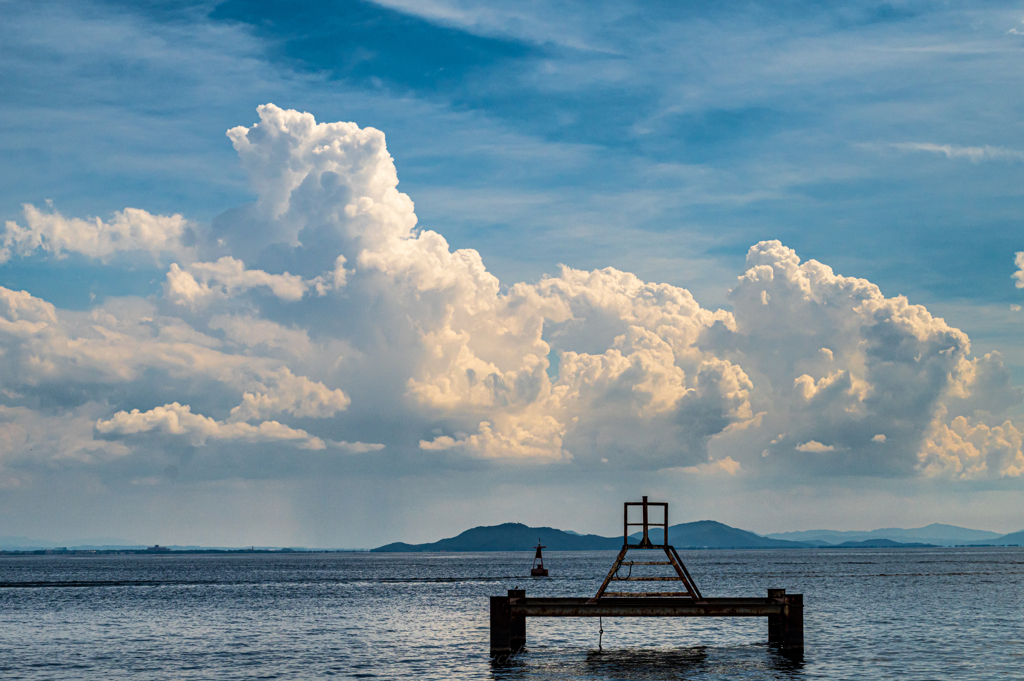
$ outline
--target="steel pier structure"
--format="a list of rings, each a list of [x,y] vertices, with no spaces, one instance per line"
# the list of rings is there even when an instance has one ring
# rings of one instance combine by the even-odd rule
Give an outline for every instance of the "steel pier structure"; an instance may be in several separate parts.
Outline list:
[[[525,590],[509,590],[507,596],[490,597],[490,652],[492,657],[500,661],[522,651],[526,644],[526,618],[531,617],[768,617],[768,642],[789,653],[803,653],[803,606],[801,594],[786,594],[784,589],[769,589],[767,598],[706,598],[700,604],[684,598],[616,598],[594,603],[588,598],[527,598]]]
[[[803,594],[787,594],[784,589],[767,589],[767,598],[707,598],[701,594],[676,551],[667,541],[668,509],[666,503],[650,503],[645,496],[642,502],[627,502],[624,509],[624,545],[595,597],[589,598],[527,598],[525,590],[509,590],[507,596],[490,597],[490,651],[492,659],[501,662],[522,651],[526,644],[526,618],[531,617],[766,617],[768,621],[768,641],[790,655],[801,655],[803,650]],[[682,591],[666,592],[606,591],[612,581],[675,581],[681,583]],[[661,549],[667,555],[668,561],[625,561],[629,549]],[[633,566],[671,566],[673,574],[666,576],[633,576]],[[648,506],[662,507],[663,523],[653,523],[648,520]],[[651,542],[648,531],[650,524],[663,529],[662,544]],[[643,526],[642,536],[638,543],[630,544],[628,531],[631,526]],[[642,523],[629,523],[630,506],[642,506]],[[618,572],[624,567],[629,567],[629,574],[623,578]]]

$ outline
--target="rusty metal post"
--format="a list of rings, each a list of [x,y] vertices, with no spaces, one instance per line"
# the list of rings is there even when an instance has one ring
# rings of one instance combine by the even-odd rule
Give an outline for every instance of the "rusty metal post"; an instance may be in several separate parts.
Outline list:
[[[780,614],[778,615],[768,615],[768,640],[769,644],[782,645],[785,633],[785,629],[783,620],[784,616]],[[768,589],[767,594],[769,600],[781,603],[785,603],[785,589]]]
[[[642,513],[643,533],[642,540],[640,544],[642,546],[649,547],[651,544],[648,534],[648,525],[649,521],[648,512],[648,496],[642,496]]]
[[[802,594],[791,594],[785,596],[786,607],[784,609],[784,627],[785,631],[782,646],[784,650],[796,653],[802,653],[804,646],[803,617],[803,599]]]
[[[515,615],[510,613],[509,638],[509,646],[513,654],[520,652],[526,646],[526,617],[522,615]],[[510,605],[520,599],[525,599],[526,595],[525,590],[508,590],[508,594]]]
[[[492,658],[497,658],[501,661],[506,660],[512,654],[511,641],[511,617],[510,598],[506,596],[491,596],[490,601],[490,654]]]

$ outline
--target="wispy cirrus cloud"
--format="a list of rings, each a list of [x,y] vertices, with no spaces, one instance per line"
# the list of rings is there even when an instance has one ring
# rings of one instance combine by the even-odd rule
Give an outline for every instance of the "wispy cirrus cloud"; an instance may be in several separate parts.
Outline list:
[[[950,159],[966,159],[976,163],[987,160],[1024,161],[1024,151],[989,145],[979,146],[961,146],[957,145],[913,142],[893,143],[887,146],[901,151],[912,152],[921,152],[941,154]]]

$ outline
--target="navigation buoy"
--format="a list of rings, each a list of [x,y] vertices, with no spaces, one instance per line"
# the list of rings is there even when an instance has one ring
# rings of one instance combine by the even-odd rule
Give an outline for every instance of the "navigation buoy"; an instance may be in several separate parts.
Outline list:
[[[542,549],[547,547],[541,545],[540,540],[538,540],[538,544],[536,548],[535,562],[531,571],[531,577],[548,577],[548,570],[544,567],[543,562]]]

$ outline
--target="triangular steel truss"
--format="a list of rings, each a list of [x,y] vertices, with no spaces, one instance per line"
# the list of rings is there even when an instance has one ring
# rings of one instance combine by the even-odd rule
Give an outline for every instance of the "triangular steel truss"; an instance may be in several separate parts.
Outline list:
[[[696,602],[702,602],[703,598],[675,548],[668,543],[668,504],[664,502],[648,502],[646,495],[641,502],[625,502],[624,507],[624,543],[612,567],[595,596],[589,602],[594,603],[603,598],[688,598]],[[680,582],[684,590],[668,592],[625,592],[607,591],[608,585],[614,581]],[[630,549],[663,549],[668,561],[625,561],[626,556]],[[632,576],[632,569],[634,565],[651,566],[672,566],[676,575],[670,576]],[[649,521],[648,510],[652,506],[661,507],[663,511],[663,523],[654,523]],[[629,530],[630,526],[642,526],[643,530],[640,542],[636,544],[629,544]],[[642,522],[634,523],[629,522],[629,506],[642,506]],[[652,526],[663,530],[663,544],[652,544],[649,535],[649,530]],[[626,577],[619,576],[620,569],[624,566],[630,568]]]

